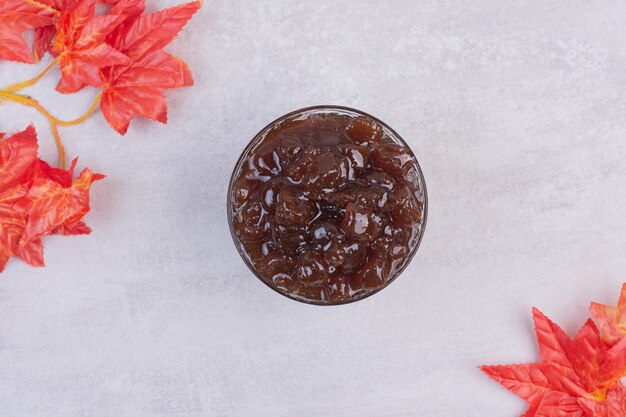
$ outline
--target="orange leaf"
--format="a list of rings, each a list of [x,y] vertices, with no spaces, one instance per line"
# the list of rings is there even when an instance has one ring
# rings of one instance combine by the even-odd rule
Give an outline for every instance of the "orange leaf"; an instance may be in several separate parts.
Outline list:
[[[622,285],[621,294],[617,307],[611,307],[601,304],[592,302],[590,308],[592,314],[598,323],[604,340],[608,343],[612,345],[617,343],[621,340],[626,337],[626,283]]]
[[[18,212],[28,213],[28,218],[20,244],[25,245],[47,235],[52,234],[55,229],[68,225],[73,225],[82,219],[89,210],[89,190],[92,183],[103,178],[100,174],[93,174],[89,169],[85,169],[70,188],[66,188],[51,179],[43,178],[36,178],[29,190],[28,194],[12,206]]]
[[[74,173],[78,160],[76,157],[72,162],[70,167],[68,170],[60,169],[52,167],[46,162],[40,159],[38,161],[34,169],[33,178],[39,177],[42,178],[47,178],[52,180],[64,187],[70,187],[72,184]]]
[[[523,417],[587,417],[587,415],[581,406],[575,398],[558,392],[549,392],[544,396],[532,402],[531,403],[529,408]]]
[[[80,220],[71,224],[65,224],[53,229],[52,234],[63,235],[81,235],[90,234],[92,231],[90,227],[86,225],[84,221]]]
[[[33,0],[0,0],[0,59],[29,63],[35,62],[30,48],[22,37],[22,33],[28,30],[47,26],[53,23],[53,18],[55,15],[55,10],[43,4]]]
[[[37,160],[38,145],[35,128],[31,125],[24,131],[16,134],[4,141],[0,142],[0,192],[6,190],[22,181],[24,177],[33,166]]]
[[[41,60],[45,53],[50,51],[54,37],[56,34],[56,23],[62,7],[63,5],[63,0],[39,0],[39,2],[48,6],[53,9],[54,9],[55,13],[54,23],[47,26],[37,27],[34,32],[33,53],[36,61]]]
[[[76,159],[68,171],[51,167],[45,162],[37,158],[37,139],[33,126],[0,142],[0,273],[13,255],[34,266],[43,266],[43,247],[41,237],[50,234],[70,235],[91,233],[89,228],[82,219],[89,210],[89,190],[91,183],[104,177],[85,169],[76,181],[72,182],[73,172],[76,165]]]
[[[161,49],[171,43],[182,29],[201,6],[201,2],[196,1],[183,4],[159,11],[154,13],[141,16],[128,27],[121,30],[116,31],[112,38],[112,45],[117,49],[125,53],[132,59],[139,59],[147,54]]]
[[[116,5],[111,9],[110,14],[130,16],[140,15],[145,9],[145,0],[116,0],[108,2]]]
[[[63,93],[76,92],[86,85],[100,86],[101,81],[99,72],[100,68],[127,63],[129,58],[105,42],[107,36],[127,17],[120,15],[95,15],[95,0],[82,0],[74,2],[67,2],[62,9],[55,39],[51,50],[60,56],[59,64],[62,78],[56,89]]]
[[[163,51],[156,51],[145,56],[128,67],[115,67],[105,70],[105,74],[114,82],[104,89],[100,107],[105,117],[111,126],[121,134],[125,134],[132,119],[136,115],[163,123],[167,123],[167,107],[163,93],[163,89],[193,85],[193,80],[190,70],[184,62],[173,56]]]
[[[37,0],[41,3],[53,8],[58,11],[60,11],[64,4],[65,0]]]
[[[531,403],[542,400],[548,393],[553,392],[568,393],[571,391],[568,387],[569,384],[564,384],[560,378],[554,378],[555,371],[554,368],[545,364],[539,363],[532,364],[484,366],[480,369],[493,379],[515,394]]]
[[[129,63],[122,65],[114,65],[101,71],[104,87],[100,108],[109,124],[121,134],[125,134],[133,117],[137,115],[163,123],[167,123],[167,108],[163,92],[166,89],[193,85],[193,80],[190,70],[183,61],[165,52],[161,49],[172,41],[201,6],[201,2],[192,2],[167,9],[151,14],[136,17],[119,26],[110,36],[111,45],[130,58]]]
[[[50,50],[52,41],[56,33],[56,27],[52,25],[36,28],[34,33],[33,54],[36,60],[37,61],[41,60],[47,51],[48,52]]]
[[[586,399],[579,399],[579,404],[586,413],[587,416],[594,417],[622,417],[626,416],[626,388],[620,384],[608,392],[606,401],[600,403]]]
[[[3,270],[10,257],[14,255],[19,257],[32,266],[43,266],[43,246],[41,240],[37,239],[25,245],[20,245],[20,240],[26,224],[27,216],[23,213],[18,212],[13,209],[13,205],[27,194],[28,188],[23,185],[18,185],[0,194],[0,273]]]
[[[606,406],[614,390],[621,386],[619,379],[626,374],[626,341],[612,346],[605,344],[600,338],[599,331],[591,320],[587,321],[573,340],[568,337],[559,326],[551,321],[537,309],[533,309],[533,315],[541,359],[539,363],[520,365],[494,366],[483,366],[480,370],[531,404],[526,416],[542,416],[546,417],[567,416],[584,416],[589,414],[584,407],[597,407],[601,409]]]

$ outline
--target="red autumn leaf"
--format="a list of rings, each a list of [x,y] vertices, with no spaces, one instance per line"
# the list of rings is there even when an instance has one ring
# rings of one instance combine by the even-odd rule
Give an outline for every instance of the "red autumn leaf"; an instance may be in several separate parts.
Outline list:
[[[36,132],[32,124],[24,131],[16,134],[4,141],[0,142],[0,192],[8,189],[20,183],[37,160],[37,141]]]
[[[73,226],[82,219],[89,210],[89,190],[92,183],[104,177],[93,173],[89,169],[85,169],[69,189],[48,178],[36,178],[33,182],[27,195],[14,204],[13,208],[19,212],[28,213],[28,219],[21,240],[21,244],[27,244],[53,232],[57,228],[67,225]]]
[[[125,134],[132,119],[137,115],[163,123],[167,123],[167,108],[163,92],[167,89],[193,85],[193,80],[190,70],[183,61],[165,52],[162,48],[169,44],[201,6],[201,2],[191,2],[154,13],[134,18],[119,26],[110,36],[111,45],[129,57],[130,61],[124,65],[116,65],[102,69],[103,93],[100,108],[108,123],[121,134]]]
[[[30,48],[27,44],[22,35],[25,31],[37,28],[52,25],[56,11],[46,5],[33,0],[0,0],[0,59],[29,63],[35,62]]]
[[[76,157],[72,162],[70,168],[67,170],[51,167],[46,161],[39,159],[33,170],[33,178],[47,178],[52,180],[64,187],[70,187],[72,184],[74,173],[78,160]]]
[[[561,328],[551,321],[537,309],[533,309],[533,315],[541,359],[539,363],[503,366],[483,366],[480,370],[531,404],[525,416],[529,417],[534,416],[552,417],[561,416],[586,416],[586,412],[580,404],[583,399],[586,404],[605,404],[609,392],[622,384],[618,380],[626,374],[626,339],[612,347],[602,341],[598,330],[591,320],[587,321],[573,340],[569,338]]]
[[[111,4],[115,4],[110,11],[110,14],[118,15],[131,16],[136,16],[141,14],[145,9],[145,0],[115,0],[110,2]]]
[[[53,53],[59,54],[59,64],[62,78],[56,89],[63,93],[71,93],[79,90],[86,85],[97,86],[101,84],[99,69],[107,66],[128,63],[128,58],[123,54],[105,42],[106,37],[127,17],[119,15],[95,15],[95,0],[81,0],[74,2],[66,2],[62,9],[52,49]]]
[[[37,0],[41,3],[53,8],[58,11],[60,11],[64,4],[65,0]]]
[[[626,283],[622,285],[621,294],[617,307],[611,307],[597,303],[591,303],[590,310],[592,314],[598,323],[603,337],[606,342],[612,345],[616,344],[621,340],[626,337]]]
[[[35,130],[32,126],[22,132],[0,141],[0,273],[13,255],[34,266],[43,266],[43,249],[41,237],[51,234],[61,234],[65,235],[86,234],[91,232],[82,219],[89,210],[89,186],[95,181],[104,177],[86,169],[76,180],[72,181],[76,160],[72,164],[71,170],[62,170],[51,167],[45,162],[37,158],[37,139]]]
[[[28,191],[27,186],[19,185],[0,193],[0,273],[4,270],[6,264],[12,256],[17,256],[26,262],[34,266],[43,266],[43,249],[40,238],[26,245],[20,245],[20,241],[25,227],[27,218],[26,214],[18,212],[13,209],[13,205],[18,201],[25,196]]]
[[[58,235],[67,235],[65,236],[74,235],[84,235],[91,234],[92,230],[84,221],[80,220],[72,224],[62,225],[53,229],[51,234]]]
[[[34,32],[34,39],[33,52],[36,60],[38,61],[43,57],[45,53],[50,51],[52,47],[52,41],[56,34],[57,29],[55,24],[36,28]],[[145,0],[111,0],[102,2],[115,6],[110,11],[110,15],[124,15],[141,14],[145,8]],[[63,5],[63,0],[40,0],[40,2],[47,5],[56,10],[59,15]]]
[[[51,47],[52,41],[56,33],[56,28],[54,24],[47,26],[36,28],[34,33],[33,54],[36,61],[40,61],[43,57],[45,53],[49,51]]]
[[[29,188],[20,182],[31,177],[31,171],[37,160],[37,142],[35,130],[31,125],[26,130],[0,142],[0,273],[3,269],[11,256],[18,256],[35,267],[43,265],[43,251],[40,240],[21,247],[20,242],[26,222],[27,215],[15,211],[12,206],[27,194]]]
[[[581,408],[585,411],[587,416],[594,417],[622,417],[626,416],[626,387],[620,384],[608,391],[606,401],[600,403],[586,399],[580,399],[579,401]]]
[[[63,0],[40,0],[41,3],[45,4],[55,10],[55,15],[54,24],[46,26],[35,28],[34,34],[33,51],[34,56],[37,61],[41,60],[45,53],[50,51],[54,37],[56,34],[56,23],[62,7],[63,5]]]
[[[575,398],[563,393],[551,391],[540,397],[539,397],[530,403],[529,409],[527,411],[522,417],[552,417],[556,416],[563,417],[588,417],[583,408]]]

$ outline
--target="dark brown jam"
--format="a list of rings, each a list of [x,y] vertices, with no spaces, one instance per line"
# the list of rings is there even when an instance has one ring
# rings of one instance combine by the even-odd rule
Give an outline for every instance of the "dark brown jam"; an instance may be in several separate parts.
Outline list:
[[[262,132],[242,158],[233,176],[230,192],[231,223],[243,256],[260,278],[273,288],[286,295],[302,301],[320,304],[339,304],[359,299],[381,288],[402,270],[416,249],[423,227],[425,196],[422,177],[412,152],[392,131],[370,118],[345,111],[318,110],[305,112],[278,122]]]

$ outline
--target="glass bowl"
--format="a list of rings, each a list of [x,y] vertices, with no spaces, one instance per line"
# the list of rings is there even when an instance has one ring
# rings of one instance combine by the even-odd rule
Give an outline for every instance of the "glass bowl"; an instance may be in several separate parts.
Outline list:
[[[380,120],[362,111],[347,107],[330,105],[321,105],[299,109],[282,116],[270,123],[254,136],[241,154],[234,168],[228,188],[227,211],[229,225],[233,241],[243,261],[254,275],[266,285],[285,297],[304,303],[318,305],[338,305],[356,302],[375,294],[390,285],[406,268],[413,258],[418,249],[424,234],[428,211],[428,200],[426,186],[422,171],[415,156],[406,142],[390,127]],[[383,133],[394,143],[401,145],[409,150],[415,165],[414,175],[407,175],[405,179],[411,182],[416,190],[415,195],[422,206],[422,215],[420,221],[414,224],[410,241],[411,249],[402,262],[392,271],[383,285],[375,289],[356,291],[350,299],[336,300],[323,300],[311,299],[278,287],[275,283],[265,279],[259,272],[248,252],[237,234],[234,222],[235,210],[233,203],[233,186],[249,156],[253,154],[270,132],[286,124],[295,122],[315,116],[322,116],[331,115],[347,116],[352,118],[365,117],[375,121],[382,129]]]

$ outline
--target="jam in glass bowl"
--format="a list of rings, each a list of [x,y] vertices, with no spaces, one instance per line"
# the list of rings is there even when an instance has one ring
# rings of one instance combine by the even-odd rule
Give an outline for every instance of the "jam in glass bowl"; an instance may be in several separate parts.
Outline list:
[[[337,106],[317,106],[294,111],[272,122],[254,137],[239,158],[230,181],[227,204],[229,225],[234,242],[245,263],[260,280],[281,294],[298,301],[322,305],[344,304],[362,299],[379,291],[395,279],[409,263],[417,250],[423,235],[427,214],[427,195],[424,179],[416,158],[402,138],[383,122],[358,110]]]

